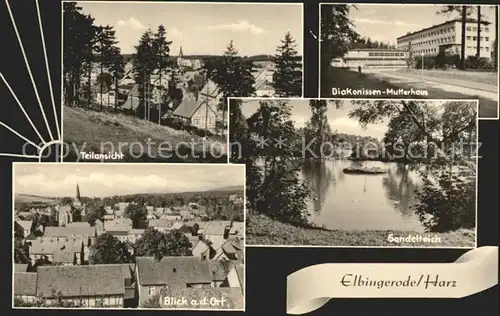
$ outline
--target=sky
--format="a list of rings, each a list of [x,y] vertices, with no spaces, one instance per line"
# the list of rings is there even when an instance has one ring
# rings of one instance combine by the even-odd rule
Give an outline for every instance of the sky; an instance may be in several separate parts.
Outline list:
[[[351,9],[350,16],[355,24],[355,30],[363,36],[369,37],[373,40],[388,42],[395,45],[397,38],[407,33],[416,31],[459,17],[457,13],[441,15],[436,14],[444,5],[412,5],[408,4],[384,5],[357,4],[357,9]],[[494,10],[491,6],[482,6],[481,10],[485,19],[492,23],[490,26],[491,37],[494,38],[495,23]],[[477,13],[472,14],[477,16]]]
[[[245,185],[244,165],[227,165],[207,164],[203,165],[175,164],[102,164],[66,163],[48,164],[30,163],[28,164],[16,164],[14,176],[16,194],[29,194],[48,197],[71,197],[75,196],[77,182],[79,186],[81,195],[88,197],[100,197],[141,193],[161,193],[178,192],[201,191],[229,186]]]
[[[184,55],[207,54],[220,56],[231,39],[241,56],[249,56],[261,54],[274,54],[277,46],[288,31],[296,41],[298,51],[302,54],[303,17],[301,4],[277,4],[197,3],[143,3],[77,2],[83,8],[82,12],[95,18],[95,25],[111,25],[115,27],[118,44],[124,54],[130,54],[135,52],[134,46],[138,43],[140,37],[149,27],[155,29],[162,23],[166,29],[168,39],[172,41],[171,54],[177,56],[181,45]]]
[[[353,107],[349,101],[342,101],[342,106],[337,110],[334,104],[330,104],[327,113],[327,118],[332,131],[336,131],[340,133],[350,134],[360,136],[370,136],[381,140],[387,130],[387,123],[375,124],[370,124],[365,127],[367,128],[362,128],[356,119],[352,119],[348,116]],[[294,122],[296,128],[304,127],[306,122],[311,118],[311,111],[309,105],[309,100],[305,99],[303,100],[290,100],[289,104],[291,107],[291,118]],[[243,115],[247,118],[257,111],[259,104],[259,100],[245,100],[245,103],[241,106]]]

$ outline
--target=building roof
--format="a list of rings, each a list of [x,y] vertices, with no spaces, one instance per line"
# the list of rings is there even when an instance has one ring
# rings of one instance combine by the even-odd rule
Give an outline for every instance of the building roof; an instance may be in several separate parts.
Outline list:
[[[209,221],[204,229],[204,234],[207,235],[224,235],[225,229],[231,225],[231,221]]]
[[[232,226],[230,230],[230,234],[240,234],[242,235],[244,233],[245,225],[243,222],[233,222]]]
[[[195,114],[202,105],[207,103],[206,102],[202,95],[198,100],[192,96],[188,96],[184,98],[183,99],[181,103],[176,109],[173,113],[173,115],[178,116],[189,119]],[[213,112],[217,114],[211,107],[207,104],[208,108]]]
[[[44,236],[47,237],[64,237],[77,236],[94,237],[96,233],[96,228],[94,227],[59,227],[49,226],[45,228]]]
[[[18,221],[15,222],[20,225],[24,230],[31,229],[33,221],[31,220],[26,220],[28,221],[22,220]]]
[[[211,269],[213,281],[223,281],[226,279],[227,275],[226,271],[224,267],[219,260],[210,260],[209,263]]]
[[[70,249],[62,249],[64,250],[57,249],[54,254],[53,263],[73,263],[75,259],[75,252]]]
[[[461,19],[452,19],[454,20],[449,20],[442,23],[425,28],[417,31],[411,32],[397,38],[397,40],[409,36],[435,28],[451,23],[453,23],[457,22],[461,23]],[[477,25],[477,20],[472,18],[468,18],[466,22],[467,23],[476,23]],[[492,23],[490,22],[485,20],[481,20],[481,24],[485,25],[489,25]]]
[[[263,90],[274,91],[274,87],[266,80],[261,80],[263,81],[256,82],[255,85],[255,90]]]
[[[81,251],[83,243],[82,237],[78,236],[71,239],[65,240],[58,240],[55,238],[49,238],[45,237],[36,239],[31,241],[30,253],[35,254],[47,255],[54,254],[62,250],[70,250],[74,253]]]
[[[224,299],[224,304],[221,308],[228,309],[243,309],[243,305],[244,299],[243,294],[240,289],[237,288],[221,287],[215,288],[174,288],[162,289],[160,293],[164,297],[179,297],[186,298],[189,303],[193,300],[198,300],[203,297],[210,298],[215,297],[219,299]],[[189,309],[206,309],[207,306],[200,304],[195,306],[188,305]],[[167,308],[186,308],[186,306],[174,306],[171,305],[163,307]],[[221,307],[213,306],[212,309],[220,309]]]
[[[91,227],[89,223],[87,222],[73,222],[66,224],[66,227],[89,227],[89,228]]]
[[[141,285],[167,285],[170,287],[184,287],[188,284],[212,283],[212,273],[208,261],[202,259],[197,257],[189,256],[180,256],[178,257],[165,257],[158,261],[151,257],[142,257],[136,258],[136,265],[139,277],[138,280]]]
[[[38,267],[37,296],[45,298],[53,297],[53,293],[61,292],[64,297],[96,296],[101,295],[124,295],[125,291],[122,272],[122,268],[118,265],[87,265],[83,266],[44,266]]]
[[[14,271],[15,273],[22,272],[26,272],[27,270],[28,264],[14,264]]]
[[[115,218],[115,219],[108,221],[107,220],[104,224],[104,230],[107,231],[128,231],[132,229],[132,220],[128,218]]]
[[[37,287],[37,273],[17,272],[14,275],[14,287],[13,289],[14,295],[18,295],[35,296]]]
[[[170,227],[173,225],[173,221],[165,219],[152,219],[148,221],[148,226],[151,227]]]
[[[199,91],[200,95],[206,96],[210,97],[215,98],[219,95],[220,91],[218,87],[212,80],[208,80],[207,82],[201,90]]]
[[[243,289],[245,283],[244,274],[244,266],[243,264],[239,264],[235,266],[236,273],[238,277],[239,282]]]

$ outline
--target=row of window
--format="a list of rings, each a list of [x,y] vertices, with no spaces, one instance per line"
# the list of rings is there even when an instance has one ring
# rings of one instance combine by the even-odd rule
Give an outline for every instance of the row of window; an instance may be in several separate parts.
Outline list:
[[[369,51],[368,56],[383,56],[392,57],[401,56],[405,56],[405,53],[403,52],[370,52]]]
[[[477,41],[477,37],[475,36],[467,36],[467,40],[470,40]],[[480,37],[480,41],[489,41],[489,37]]]
[[[428,45],[440,44],[454,42],[456,38],[454,34],[453,36],[444,37],[436,39],[428,40],[420,42],[413,43],[410,41],[411,44],[416,47]],[[403,42],[398,45],[402,45],[406,44],[406,41],[401,41]]]
[[[452,27],[448,27],[437,30],[426,32],[416,35],[414,35],[409,38],[405,39],[405,41],[407,40],[412,41],[426,38],[431,37],[438,36],[444,34],[451,33],[455,31],[455,26],[450,26]],[[468,32],[469,31],[477,32],[477,26],[467,26],[466,28]],[[489,32],[489,27],[481,27],[481,31],[488,32]]]
[[[468,31],[478,32],[477,31],[477,26],[467,26],[466,29]],[[488,32],[489,32],[489,27],[481,27],[481,31]]]
[[[192,123],[192,124],[196,126],[200,124],[201,124],[202,120],[197,118],[193,118]],[[215,124],[215,118],[211,117],[209,117],[208,120],[208,125],[212,125]]]
[[[480,51],[484,51],[489,52],[490,50],[490,48],[488,47],[480,47]],[[468,51],[469,50],[474,49],[472,50],[477,50],[477,46],[467,46]]]

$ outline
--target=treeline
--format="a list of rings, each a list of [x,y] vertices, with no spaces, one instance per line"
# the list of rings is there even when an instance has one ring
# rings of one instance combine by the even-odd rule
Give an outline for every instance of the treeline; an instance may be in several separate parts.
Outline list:
[[[387,42],[375,41],[377,40],[374,41],[368,37],[360,37],[354,42],[350,42],[349,44],[349,48],[352,49],[394,49],[397,47],[393,44],[391,44]]]

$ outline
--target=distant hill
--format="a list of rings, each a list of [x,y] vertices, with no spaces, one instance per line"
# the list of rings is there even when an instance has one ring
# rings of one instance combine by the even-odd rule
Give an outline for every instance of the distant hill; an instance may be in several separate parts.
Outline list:
[[[34,203],[47,204],[56,204],[60,201],[59,200],[54,198],[50,198],[33,195],[25,194],[16,194],[14,200],[16,205],[17,204],[30,204]]]
[[[228,186],[215,189],[208,190],[208,192],[229,192],[244,191],[244,186],[242,185],[238,185],[236,186]]]

